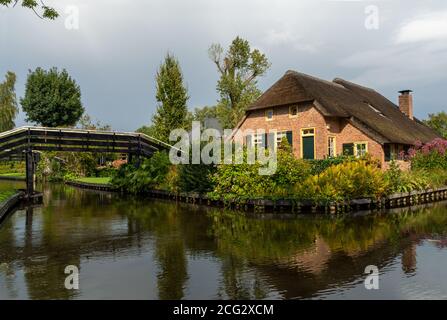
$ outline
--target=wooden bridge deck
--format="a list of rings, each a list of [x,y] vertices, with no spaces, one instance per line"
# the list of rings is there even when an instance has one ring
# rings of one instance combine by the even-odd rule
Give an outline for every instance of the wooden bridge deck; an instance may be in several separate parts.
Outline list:
[[[83,152],[116,153],[126,153],[139,155],[149,157],[156,151],[164,149],[169,149],[170,145],[141,133],[118,132],[59,128],[33,127],[21,127],[16,129],[4,132],[0,134],[0,159],[21,155],[23,152],[32,150],[41,151],[60,151]]]

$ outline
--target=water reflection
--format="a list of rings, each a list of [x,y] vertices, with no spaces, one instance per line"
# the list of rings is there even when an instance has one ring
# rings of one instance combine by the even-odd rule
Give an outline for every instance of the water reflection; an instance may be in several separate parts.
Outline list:
[[[0,226],[0,299],[30,298],[35,299],[137,298],[142,299],[186,299],[205,298],[220,299],[311,298],[384,298],[426,297],[429,293],[439,298],[447,295],[447,282],[431,277],[434,269],[444,280],[447,272],[438,266],[447,262],[447,214],[446,204],[440,204],[428,208],[394,214],[377,214],[358,217],[346,216],[298,216],[278,217],[248,216],[232,211],[124,196],[77,189],[61,185],[44,187],[44,206],[19,210]],[[379,267],[385,280],[379,294],[363,289],[364,268],[372,264]],[[77,265],[81,271],[80,290],[73,291],[64,289],[64,270],[67,265]],[[436,294],[423,287],[411,286],[410,278],[419,283],[437,283]],[[0,188],[8,188],[10,184],[0,183]]]

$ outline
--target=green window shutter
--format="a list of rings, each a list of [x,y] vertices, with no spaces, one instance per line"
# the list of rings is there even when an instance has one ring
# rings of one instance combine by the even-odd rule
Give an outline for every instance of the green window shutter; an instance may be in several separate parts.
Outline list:
[[[267,135],[266,133],[261,136],[262,137],[261,144],[262,147],[265,148],[267,147]]]
[[[343,144],[342,148],[343,150],[343,155],[353,156],[354,154],[354,143],[350,143],[346,144]]]
[[[286,134],[287,140],[290,146],[293,147],[293,135],[292,131],[287,131]]]
[[[385,161],[391,161],[391,149],[390,144],[385,144],[384,147]]]

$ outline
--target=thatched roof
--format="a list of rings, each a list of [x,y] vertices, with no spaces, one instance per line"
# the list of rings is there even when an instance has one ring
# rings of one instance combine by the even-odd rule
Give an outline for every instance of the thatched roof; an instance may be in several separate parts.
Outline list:
[[[389,142],[407,144],[413,144],[418,140],[425,142],[431,141],[438,136],[434,131],[416,119],[412,120],[402,113],[396,105],[374,90],[342,79],[336,78],[331,82],[293,71],[289,71],[271,87],[255,102],[248,108],[247,112],[254,110],[308,101],[312,101],[324,116],[333,117],[341,117],[349,119],[354,125],[361,126],[362,130],[370,130],[374,136],[382,136],[381,142]]]

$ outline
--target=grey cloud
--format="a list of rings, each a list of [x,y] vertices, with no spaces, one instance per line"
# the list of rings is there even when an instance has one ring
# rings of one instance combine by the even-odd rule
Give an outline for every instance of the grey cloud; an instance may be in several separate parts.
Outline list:
[[[288,69],[294,69],[328,79],[338,76],[361,82],[381,90],[391,99],[395,98],[396,90],[411,86],[416,92],[416,103],[424,102],[424,110],[415,110],[418,117],[425,117],[428,112],[441,111],[447,70],[446,39],[441,36],[432,37],[425,35],[422,42],[410,35],[416,21],[431,21],[447,10],[446,1],[405,1],[405,11],[400,1],[341,2],[333,1],[269,1],[145,0],[135,1],[113,0],[63,0],[55,1],[47,0],[62,12],[67,5],[78,4],[80,12],[80,29],[72,32],[64,28],[65,12],[57,22],[46,22],[34,17],[32,13],[20,8],[0,11],[0,76],[10,69],[18,74],[18,95],[23,94],[27,71],[38,66],[66,68],[81,86],[84,103],[88,113],[120,130],[132,130],[149,122],[156,105],[154,79],[156,70],[167,51],[174,53],[180,60],[190,93],[190,108],[214,104],[218,97],[215,91],[217,72],[207,56],[209,44],[218,42],[225,46],[237,35],[247,38],[252,45],[265,51],[272,63],[272,68],[259,83],[262,89],[266,89]],[[364,7],[371,4],[378,5],[380,16],[380,30],[365,30],[364,25],[365,18]],[[18,123],[23,124],[23,113]]]

